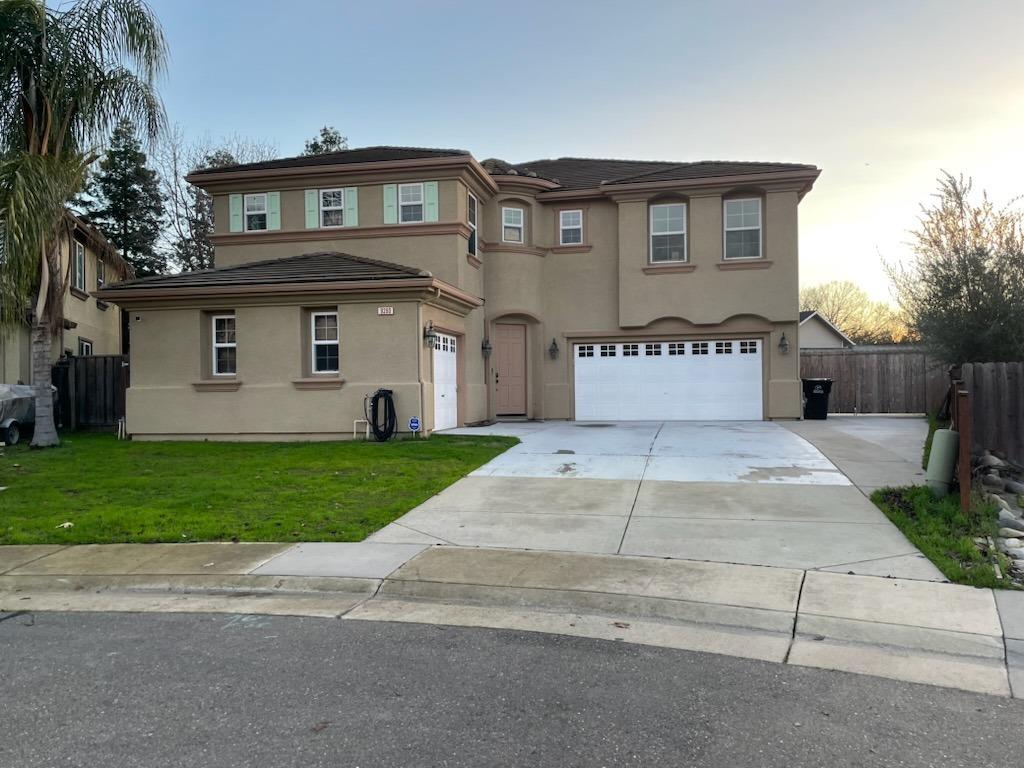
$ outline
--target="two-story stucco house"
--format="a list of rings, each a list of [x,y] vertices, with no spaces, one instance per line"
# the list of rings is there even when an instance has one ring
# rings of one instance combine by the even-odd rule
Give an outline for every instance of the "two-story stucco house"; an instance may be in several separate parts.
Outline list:
[[[565,158],[512,165],[456,150],[376,147],[200,171],[189,178],[215,198],[215,270],[126,282],[96,292],[127,310],[133,339],[126,426],[136,438],[309,439],[351,436],[366,395],[382,386],[394,390],[400,426],[417,416],[428,431],[504,417],[593,420],[800,418],[801,408],[798,344],[798,204],[820,173],[814,166],[755,162],[657,162]]]
[[[70,211],[66,211],[59,241],[61,267],[64,278],[63,326],[53,339],[51,357],[54,362],[62,356],[80,356],[122,353],[122,315],[120,309],[104,300],[92,297],[91,292],[104,288],[108,283],[123,281],[132,274],[129,265],[106,239],[101,231]],[[32,383],[30,317],[27,309],[25,325],[0,335],[0,384]]]

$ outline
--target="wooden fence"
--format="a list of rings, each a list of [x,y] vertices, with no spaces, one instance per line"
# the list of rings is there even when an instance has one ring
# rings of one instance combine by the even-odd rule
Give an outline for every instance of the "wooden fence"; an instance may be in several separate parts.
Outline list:
[[[97,355],[91,356],[64,358],[54,365],[52,371],[54,385],[57,389],[57,416],[58,426],[64,429],[114,429],[125,414],[125,392],[129,383],[128,357],[123,355]]]
[[[962,380],[964,388],[970,393],[973,447],[975,451],[988,450],[1000,453],[1015,464],[1024,465],[1024,362],[1005,363],[981,363],[965,364],[960,367],[958,378]]]
[[[947,368],[932,361],[920,348],[899,346],[865,346],[844,349],[805,349],[800,352],[801,378],[831,378],[833,382],[829,403],[829,413],[924,413],[939,409],[950,387]]]

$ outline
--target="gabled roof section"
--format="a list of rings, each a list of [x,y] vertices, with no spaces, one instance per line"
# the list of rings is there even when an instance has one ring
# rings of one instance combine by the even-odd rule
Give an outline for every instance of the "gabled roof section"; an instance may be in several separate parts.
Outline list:
[[[204,175],[243,171],[273,170],[283,168],[296,168],[365,163],[369,163],[469,156],[468,151],[457,149],[421,148],[412,147],[374,146],[316,155],[290,157],[267,161],[211,168],[197,169],[194,173]]]
[[[431,273],[406,266],[335,252],[318,252],[303,255],[250,263],[234,266],[131,280],[106,286],[103,292],[108,295],[123,291],[212,287],[235,287],[249,285],[271,285],[399,280],[414,278],[431,278]]]
[[[134,267],[124,259],[115,246],[109,242],[104,234],[100,229],[85,218],[69,208],[65,208],[64,215],[66,224],[72,231],[77,233],[100,254],[104,262],[118,272],[130,279],[135,275]]]
[[[821,313],[815,310],[805,310],[799,312],[799,324],[801,325],[810,320],[811,318],[816,317],[832,330],[836,334],[842,338],[851,347],[857,344],[853,341]]]

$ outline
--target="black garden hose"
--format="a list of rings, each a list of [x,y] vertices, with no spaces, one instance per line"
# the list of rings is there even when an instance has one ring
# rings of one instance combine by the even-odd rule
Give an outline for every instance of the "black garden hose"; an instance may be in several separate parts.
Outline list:
[[[377,441],[384,442],[393,437],[397,429],[397,416],[393,398],[393,391],[388,389],[379,389],[364,399],[364,415],[369,423],[374,436]]]

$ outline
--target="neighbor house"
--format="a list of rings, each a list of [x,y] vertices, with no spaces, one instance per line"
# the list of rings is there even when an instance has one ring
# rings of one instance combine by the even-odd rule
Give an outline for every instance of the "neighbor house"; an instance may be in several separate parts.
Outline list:
[[[214,196],[216,269],[109,285],[95,294],[126,309],[133,341],[126,427],[137,439],[312,439],[351,436],[366,395],[381,387],[393,389],[401,428],[416,416],[428,432],[499,418],[604,420],[800,418],[801,408],[798,343],[798,204],[820,173],[813,165],[760,162],[661,162],[565,158],[516,164],[476,158],[461,150],[374,147],[198,171],[188,179]]]
[[[799,349],[806,349],[849,348],[856,344],[830,322],[828,318],[816,310],[806,310],[799,313]]]
[[[122,353],[122,314],[120,308],[90,294],[103,288],[109,283],[123,281],[132,275],[131,269],[115,248],[106,239],[100,230],[70,211],[66,211],[60,228],[59,241],[60,260],[63,283],[63,325],[53,337],[51,358],[54,362],[63,356],[79,356]],[[0,383],[32,383],[30,326],[32,309],[26,307],[25,324],[0,336]]]

